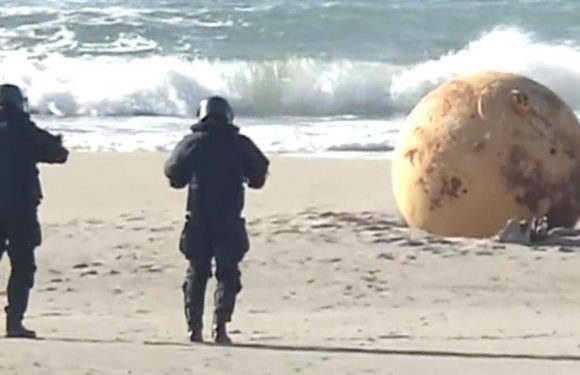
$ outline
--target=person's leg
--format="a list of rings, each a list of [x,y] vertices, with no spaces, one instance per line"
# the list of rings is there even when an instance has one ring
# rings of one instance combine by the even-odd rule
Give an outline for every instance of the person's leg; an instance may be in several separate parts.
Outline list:
[[[237,294],[242,290],[241,278],[241,274],[239,270],[237,262],[226,262],[216,257],[216,269],[217,287],[214,294],[214,322],[213,333],[215,342],[219,344],[230,344],[231,342],[228,336],[226,326],[232,319],[235,308]]]
[[[35,253],[35,249],[41,242],[40,226],[35,215],[30,215],[26,217],[19,217],[15,216],[11,226],[7,232],[8,241],[7,252],[10,259],[11,268],[11,272],[8,284],[8,304],[5,309],[7,315],[6,324],[6,332],[8,337],[24,337],[31,338],[36,336],[35,332],[26,329],[22,324],[29,302],[30,292],[34,285],[34,279],[36,270]]]
[[[209,242],[209,238],[203,222],[197,221],[189,216],[181,235],[180,246],[180,250],[188,260],[189,262],[185,280],[182,286],[184,301],[184,309],[188,332],[189,340],[193,342],[200,342],[204,339],[202,333],[203,327],[203,319],[205,296],[207,283],[211,275],[211,264],[212,256]]]
[[[203,339],[202,333],[203,327],[203,319],[205,296],[208,281],[211,276],[211,258],[207,259],[202,258],[190,262],[183,285],[184,305],[185,315],[188,329],[189,339],[193,342],[201,342]]]
[[[214,296],[214,328],[213,332],[215,342],[219,344],[230,344],[231,340],[228,336],[226,326],[232,319],[235,308],[237,296],[242,289],[241,277],[241,273],[239,269],[239,264],[242,260],[249,247],[249,242],[245,226],[245,220],[240,218],[233,218],[228,223],[221,236],[214,236],[220,240],[215,246],[216,269],[217,287]]]
[[[4,226],[0,226],[0,261],[2,260],[4,253],[8,252],[7,251],[7,241],[5,231],[3,227]]]
[[[231,321],[234,312],[237,294],[241,291],[242,287],[241,282],[241,274],[238,268],[237,264],[225,266],[218,264],[216,274],[217,281],[218,281],[216,290],[214,295],[215,303],[214,319],[216,323],[218,322],[227,323]]]
[[[7,241],[6,236],[2,228],[0,226],[0,262],[2,259],[4,254],[7,250]]]

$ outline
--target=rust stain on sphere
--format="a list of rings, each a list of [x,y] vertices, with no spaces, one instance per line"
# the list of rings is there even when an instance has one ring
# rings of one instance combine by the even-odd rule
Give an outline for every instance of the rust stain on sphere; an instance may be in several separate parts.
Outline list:
[[[539,83],[522,76],[496,72],[485,72],[456,78],[440,86],[424,97],[409,115],[393,156],[392,180],[395,199],[408,225],[446,236],[485,237],[495,235],[512,216],[524,219],[546,215],[551,226],[573,227],[580,216],[580,126],[572,110],[553,92]]]

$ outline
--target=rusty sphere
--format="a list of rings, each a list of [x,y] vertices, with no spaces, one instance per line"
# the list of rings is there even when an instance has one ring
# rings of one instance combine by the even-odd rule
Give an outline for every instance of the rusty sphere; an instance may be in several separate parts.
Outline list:
[[[445,83],[428,94],[420,101],[409,115],[392,159],[392,180],[395,199],[407,225],[445,236],[487,237],[496,234],[510,218],[528,219],[546,215],[550,226],[574,227],[580,215],[580,127],[574,113],[554,92],[537,82],[522,76],[497,72],[485,72],[458,77]]]

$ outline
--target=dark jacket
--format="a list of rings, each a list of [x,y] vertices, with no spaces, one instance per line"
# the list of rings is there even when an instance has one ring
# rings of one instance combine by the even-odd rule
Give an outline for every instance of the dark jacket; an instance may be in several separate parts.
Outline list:
[[[12,210],[35,209],[40,203],[42,199],[42,191],[37,163],[65,163],[68,157],[68,152],[62,145],[61,137],[53,135],[46,131],[39,128],[31,120],[28,114],[20,112],[15,113],[0,109],[0,210],[11,212]]]
[[[251,188],[259,189],[264,185],[267,176],[269,161],[249,138],[240,134],[237,127],[209,120],[191,126],[192,133],[184,137],[182,141],[178,144],[165,165],[165,174],[168,178],[172,187],[177,188],[189,187],[187,209],[192,215],[217,224],[232,217],[240,217],[244,204],[244,182]]]

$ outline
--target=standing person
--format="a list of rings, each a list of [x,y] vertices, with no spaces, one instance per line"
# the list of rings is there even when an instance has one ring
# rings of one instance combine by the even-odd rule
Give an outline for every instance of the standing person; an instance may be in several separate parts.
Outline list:
[[[215,259],[218,284],[214,297],[214,321],[212,333],[215,343],[226,345],[231,344],[225,325],[231,321],[237,295],[242,289],[239,264],[250,247],[244,220],[241,215],[244,205],[244,183],[255,190],[264,186],[270,162],[248,137],[241,135],[233,122],[234,114],[227,100],[221,97],[214,96],[201,101],[197,112],[198,122],[191,127],[192,132],[183,138],[165,164],[165,173],[172,187],[178,189],[189,186],[187,205],[187,219],[180,239],[180,250],[190,262],[183,287],[185,310],[190,342],[203,342],[202,327],[205,294],[207,283],[212,274],[212,259]]]
[[[19,87],[9,84],[1,84],[0,89],[0,260],[6,251],[12,267],[7,289],[8,305],[5,309],[6,315],[6,336],[16,338],[35,338],[37,333],[24,327],[22,323],[28,304],[30,291],[33,286],[36,267],[34,249],[41,244],[41,230],[37,215],[37,209],[43,199],[37,163],[66,163],[69,152],[63,147],[61,138],[37,127],[27,112],[26,100]]]

